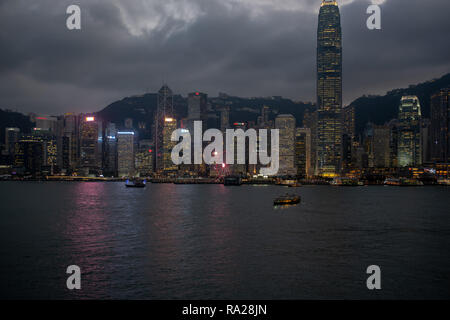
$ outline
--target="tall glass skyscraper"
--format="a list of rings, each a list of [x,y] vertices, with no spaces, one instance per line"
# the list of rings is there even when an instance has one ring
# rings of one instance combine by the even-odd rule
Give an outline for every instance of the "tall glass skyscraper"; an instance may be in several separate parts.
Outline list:
[[[155,149],[154,166],[157,172],[162,171],[164,167],[163,152],[163,132],[165,124],[165,117],[174,117],[173,102],[173,94],[171,89],[165,83],[158,92],[157,101],[157,111],[155,115],[154,126],[154,132],[153,136]]]
[[[418,166],[422,164],[421,133],[420,127],[421,123],[421,109],[419,99],[415,96],[403,96],[400,103],[398,116],[399,122],[398,155],[398,167],[414,166]]]
[[[333,176],[338,174],[341,168],[342,148],[342,53],[341,34],[340,15],[339,8],[336,1],[332,0],[323,0],[321,6],[319,15],[317,39],[317,110],[318,114],[317,131],[317,174],[324,176]]]

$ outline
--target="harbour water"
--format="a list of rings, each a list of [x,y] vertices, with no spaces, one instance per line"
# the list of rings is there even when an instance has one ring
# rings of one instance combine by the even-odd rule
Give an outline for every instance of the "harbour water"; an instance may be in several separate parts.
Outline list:
[[[0,216],[0,298],[57,299],[370,299],[450,299],[450,187],[417,187],[409,188],[376,186],[360,187],[305,186],[298,188],[271,186],[247,186],[150,184],[145,188],[127,188],[120,182],[0,182],[1,211]],[[282,209],[273,207],[273,198],[293,190],[301,195],[302,203]],[[366,270],[369,265],[380,265],[382,289],[373,291],[366,288]],[[77,264],[81,269],[81,290],[68,290],[66,286],[66,267]]]

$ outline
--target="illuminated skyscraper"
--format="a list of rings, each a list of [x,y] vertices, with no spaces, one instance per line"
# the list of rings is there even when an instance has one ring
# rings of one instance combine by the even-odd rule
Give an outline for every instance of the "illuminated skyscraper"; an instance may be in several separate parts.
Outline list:
[[[317,157],[317,122],[318,113],[316,109],[312,109],[306,109],[304,113],[303,122],[303,127],[305,128],[309,128],[311,132],[311,169],[313,173],[314,174],[315,174],[315,170],[317,166],[317,161],[316,163]]]
[[[174,117],[173,102],[173,94],[171,89],[165,83],[158,92],[157,101],[157,111],[155,115],[154,129],[153,140],[154,138],[155,155],[154,159],[155,163],[155,168],[157,172],[163,170],[163,131],[165,123],[165,117]]]
[[[17,172],[23,175],[31,174],[35,177],[41,175],[42,166],[44,165],[44,140],[38,136],[28,135],[22,137],[15,144],[15,148],[14,157],[15,155],[14,164]]]
[[[139,143],[139,147],[136,153],[135,158],[135,169],[137,174],[141,177],[149,177],[153,172],[153,143],[149,140],[140,140]]]
[[[338,174],[341,168],[342,138],[342,57],[341,34],[340,15],[339,8],[336,1],[332,0],[323,0],[320,10],[319,16],[317,38],[317,109],[318,113],[317,136],[317,150],[318,174],[325,176],[332,176]]]
[[[171,157],[171,153],[177,142],[171,140],[171,136],[173,132],[177,129],[177,123],[176,119],[166,117],[165,119],[163,131],[163,171],[167,173],[172,172],[177,170],[177,165],[174,164]]]
[[[129,177],[134,175],[135,164],[134,143],[134,132],[130,131],[120,131],[116,133],[118,138],[117,143],[117,159],[118,173],[119,177]]]
[[[415,96],[403,96],[400,103],[398,116],[399,122],[398,145],[398,167],[413,166],[418,166],[422,164],[421,137],[421,109],[419,99]]]
[[[85,169],[91,172],[94,171],[94,172],[99,170],[101,166],[101,141],[99,141],[99,135],[101,138],[101,125],[98,120],[94,116],[90,115],[83,115],[80,121],[80,167]]]

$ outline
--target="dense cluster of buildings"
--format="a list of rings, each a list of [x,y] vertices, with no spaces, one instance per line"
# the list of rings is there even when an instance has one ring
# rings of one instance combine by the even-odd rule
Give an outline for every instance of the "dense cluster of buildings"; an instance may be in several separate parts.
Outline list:
[[[225,104],[219,108],[217,125],[222,132],[228,129],[279,129],[279,176],[294,176],[304,178],[323,177],[328,178],[345,175],[358,177],[369,174],[382,176],[431,174],[448,178],[450,139],[449,133],[450,119],[450,89],[443,89],[431,96],[431,112],[430,119],[423,118],[419,99],[415,96],[403,96],[399,102],[398,117],[383,125],[367,124],[363,135],[355,133],[355,111],[353,106],[342,108],[342,46],[339,8],[335,0],[323,0],[320,10],[317,37],[317,101],[315,109],[307,109],[301,122],[289,114],[278,114],[269,106],[263,105],[255,121],[230,123],[230,105]],[[128,177],[171,176],[219,176],[232,175],[253,176],[259,173],[258,165],[251,164],[217,165],[176,165],[172,162],[171,153],[177,142],[171,140],[172,132],[178,128],[192,132],[196,121],[201,121],[203,130],[208,129],[208,114],[210,107],[207,94],[200,92],[190,93],[187,99],[188,103],[187,117],[181,118],[174,112],[173,92],[164,84],[157,94],[157,109],[154,114],[150,139],[140,139],[131,119],[123,119],[121,123],[108,123],[93,114],[66,114],[59,116],[30,115],[31,121],[36,124],[31,133],[23,134],[17,127],[6,128],[2,157],[2,171],[8,174],[37,177],[59,174],[63,175]],[[304,123],[301,128],[296,123]]]

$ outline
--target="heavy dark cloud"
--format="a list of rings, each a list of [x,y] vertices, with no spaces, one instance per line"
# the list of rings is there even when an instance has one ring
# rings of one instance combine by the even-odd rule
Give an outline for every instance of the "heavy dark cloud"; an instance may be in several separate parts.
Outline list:
[[[155,92],[165,80],[178,93],[184,94],[194,90],[200,90],[215,96],[219,91],[242,96],[260,96],[281,95],[298,100],[313,101],[315,96],[315,57],[317,14],[321,0],[132,0],[34,0],[2,0],[0,4],[0,45],[0,107],[28,111],[57,114],[68,111],[94,111],[119,98],[148,91]],[[450,45],[448,41],[450,2],[446,0],[387,0],[382,3],[382,31],[371,31],[366,28],[366,9],[370,1],[364,0],[340,0],[343,31],[344,57],[344,98],[347,103],[362,94],[377,93],[440,76],[450,71]],[[65,28],[66,9],[69,4],[79,4],[82,11],[82,31],[70,31]]]

